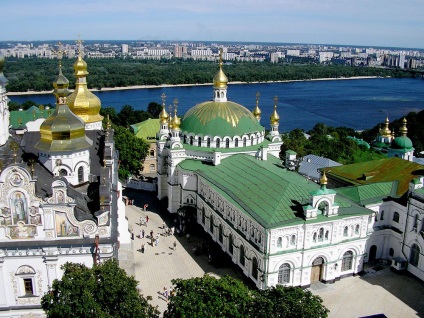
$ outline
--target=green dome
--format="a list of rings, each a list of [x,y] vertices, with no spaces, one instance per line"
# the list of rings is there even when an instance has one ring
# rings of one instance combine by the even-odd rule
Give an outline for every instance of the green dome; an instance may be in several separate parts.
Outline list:
[[[399,136],[401,137],[397,137],[392,141],[391,148],[392,149],[400,149],[411,150],[413,149],[413,145],[411,139],[406,136]]]
[[[207,101],[196,105],[192,108],[184,115],[180,128],[182,132],[191,133],[204,136],[228,136],[233,137],[251,133],[264,131],[264,127],[260,125],[258,121],[248,109],[239,104],[230,101],[222,102]]]

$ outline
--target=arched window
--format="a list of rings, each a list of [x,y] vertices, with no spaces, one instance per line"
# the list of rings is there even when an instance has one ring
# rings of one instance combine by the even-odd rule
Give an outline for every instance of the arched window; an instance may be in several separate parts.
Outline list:
[[[150,164],[150,172],[154,172],[156,169],[155,168],[155,164]]]
[[[348,236],[348,228],[349,227],[345,226],[343,232],[343,236],[346,236],[344,237]]]
[[[294,235],[291,236],[290,245],[294,246],[296,243],[296,236]]]
[[[353,252],[351,251],[346,251],[343,256],[342,263],[341,271],[345,271],[353,269],[352,268],[353,256]]]
[[[202,224],[205,224],[205,210],[206,209],[202,208]]]
[[[232,256],[233,252],[233,237],[231,233],[229,236],[229,252]]]
[[[155,152],[152,148],[152,150],[150,150],[150,158],[154,158],[155,156]]]
[[[187,137],[188,136],[184,135],[183,140],[183,141],[186,145],[187,141]]]
[[[284,263],[279,267],[278,276],[278,284],[285,284],[290,283],[290,276],[291,268],[289,264],[288,263]]]
[[[68,174],[66,170],[64,169],[60,169],[59,172],[59,176],[67,176]]]
[[[243,141],[243,147],[246,147],[247,143],[247,140],[244,136]]]
[[[394,253],[394,249],[392,248],[390,248],[389,251],[389,256],[393,257]]]
[[[201,137],[198,137],[198,145],[200,148],[202,140]]]
[[[210,232],[213,233],[213,215],[211,215],[210,218]]]
[[[356,235],[360,235],[359,234],[360,227],[358,223],[355,227],[355,230],[354,231]]]
[[[193,145],[193,138],[194,140],[193,136],[190,136],[190,145]]]
[[[277,248],[282,248],[282,237],[278,237],[277,242]]]
[[[420,250],[417,244],[413,244],[411,250],[410,254],[410,258],[409,263],[414,266],[417,267],[419,262]]]
[[[207,138],[207,146],[209,149],[210,145],[210,140],[211,142],[210,138]]]
[[[376,212],[374,216],[374,221],[377,222],[378,220],[378,212]]]
[[[218,139],[220,138],[216,139],[216,148],[220,148],[220,139]]]
[[[226,148],[229,148],[229,143],[230,141],[228,137],[226,140]]]
[[[398,212],[394,212],[393,217],[393,221],[397,223],[399,223],[399,213]]]
[[[413,228],[414,229],[416,230],[418,226],[418,215],[417,213],[414,217]]]
[[[251,145],[253,145],[254,141],[254,137],[252,134],[251,139]]]
[[[240,245],[240,249],[239,260],[240,265],[245,266],[245,254],[243,245]]]
[[[322,228],[319,229],[318,240],[319,242],[323,241],[324,235],[324,229]]]
[[[313,242],[316,243],[317,239],[317,235],[316,231],[313,235]]]
[[[380,216],[380,220],[384,220],[384,211],[385,210],[381,211]]]
[[[238,147],[238,139],[235,139],[235,147]]]
[[[325,233],[325,240],[327,241],[329,238],[329,233],[328,229]]]
[[[78,168],[78,182],[80,183],[84,182],[84,169],[82,166]]]
[[[220,224],[218,229],[219,231],[219,242],[223,243],[223,234],[222,225]]]
[[[258,279],[258,262],[256,258],[257,257],[253,257],[252,264],[252,274],[251,272],[252,277],[256,280]]]

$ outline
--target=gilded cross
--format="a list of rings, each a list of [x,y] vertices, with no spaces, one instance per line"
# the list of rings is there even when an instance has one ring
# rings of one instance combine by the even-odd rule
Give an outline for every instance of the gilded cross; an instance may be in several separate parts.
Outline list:
[[[161,97],[162,101],[162,105],[164,109],[165,107],[166,96],[165,93],[162,93]]]
[[[277,106],[278,100],[278,96],[275,96],[274,99],[274,106]]]
[[[256,94],[256,105],[258,105],[260,94],[258,91]]]
[[[179,101],[176,97],[173,102],[174,106],[174,109],[177,110],[178,108]]]
[[[12,143],[11,141],[10,148],[14,153],[13,156],[14,154],[14,163],[16,163],[17,153],[17,152],[19,148],[19,146],[17,142],[13,141]]]

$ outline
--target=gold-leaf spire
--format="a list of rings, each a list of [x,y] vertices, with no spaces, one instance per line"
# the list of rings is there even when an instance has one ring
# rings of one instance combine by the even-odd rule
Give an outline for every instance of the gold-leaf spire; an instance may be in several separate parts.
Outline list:
[[[277,112],[277,108],[278,96],[275,96],[274,99],[274,110],[271,116],[270,117],[270,121],[271,125],[278,125],[280,118]]]
[[[222,57],[222,49],[220,49],[219,60],[219,70],[218,72],[213,79],[214,87],[215,88],[225,88],[227,87],[228,79],[226,75],[224,73],[222,69],[223,62]]]
[[[254,112],[252,112],[255,118],[259,121],[261,117],[261,111],[258,105],[259,101],[260,94],[258,91],[256,94],[256,106],[253,111]]]
[[[380,130],[380,134],[382,137],[386,137],[390,138],[392,135],[392,133],[390,129],[389,128],[389,119],[387,114],[385,121],[385,127],[381,129]]]
[[[170,126],[173,128],[171,129],[178,130],[179,128],[181,123],[180,119],[177,115],[178,103],[178,98],[174,99],[174,115],[172,119],[171,118],[171,122]]]

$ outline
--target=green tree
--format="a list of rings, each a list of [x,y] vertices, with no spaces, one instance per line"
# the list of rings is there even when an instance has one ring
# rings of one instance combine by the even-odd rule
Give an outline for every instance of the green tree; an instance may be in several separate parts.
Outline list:
[[[170,297],[167,309],[164,313],[164,317],[191,317],[195,318],[220,317],[235,317],[245,318],[252,300],[251,291],[240,281],[227,276],[217,279],[206,274],[204,277],[197,277],[189,279],[177,279],[173,280],[175,295]]]
[[[232,317],[255,318],[291,317],[298,318],[324,318],[328,316],[328,310],[322,304],[322,299],[308,291],[304,291],[300,288],[296,287],[286,287],[280,286],[260,291],[248,289],[242,282],[228,276],[217,279],[206,274],[203,278],[177,279],[172,281],[175,286],[175,295],[170,296],[167,309],[164,313],[164,318],[195,317]]]
[[[119,152],[119,158],[120,162],[118,171],[120,178],[127,178],[130,174],[138,176],[142,168],[142,162],[145,158],[147,154],[149,146],[147,142],[142,139],[138,138],[132,133],[127,128],[113,125],[114,131],[114,138],[116,147]]]
[[[298,287],[284,287],[278,284],[277,287],[272,287],[265,290],[259,291],[259,296],[254,299],[253,309],[255,308],[256,317],[273,318],[281,317],[294,318],[320,318],[327,317],[329,311],[322,303],[322,299],[318,296],[313,295],[310,291],[305,291]]]
[[[151,114],[152,116],[152,118],[158,118],[161,111],[162,111],[163,107],[159,103],[153,102],[148,103],[147,112]]]
[[[158,309],[148,303],[147,299],[140,295],[137,289],[137,282],[133,276],[128,277],[123,269],[119,268],[116,260],[112,259],[88,269],[84,264],[66,263],[61,267],[64,272],[62,279],[54,281],[50,292],[46,293],[42,298],[41,305],[48,317],[63,318],[71,317],[88,318],[96,317],[107,318],[115,318],[151,317],[159,315]]]

